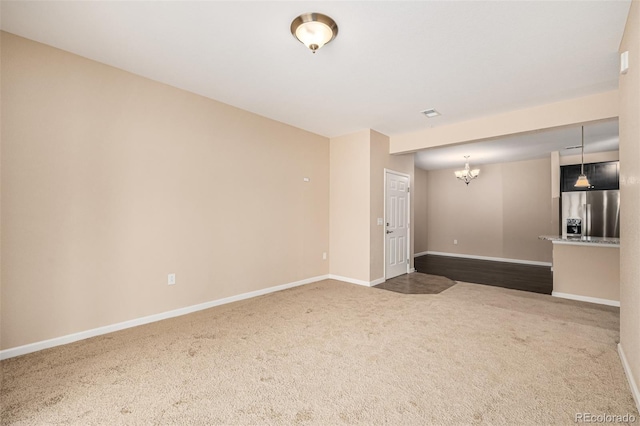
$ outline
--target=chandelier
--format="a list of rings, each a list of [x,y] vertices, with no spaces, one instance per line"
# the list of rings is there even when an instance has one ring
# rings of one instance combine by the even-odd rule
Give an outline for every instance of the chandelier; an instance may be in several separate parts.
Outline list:
[[[454,172],[457,179],[460,179],[468,185],[470,181],[478,177],[480,172],[479,168],[471,170],[469,164],[468,159],[470,156],[466,155],[468,156],[464,156],[465,160],[465,166],[463,170],[456,171]]]

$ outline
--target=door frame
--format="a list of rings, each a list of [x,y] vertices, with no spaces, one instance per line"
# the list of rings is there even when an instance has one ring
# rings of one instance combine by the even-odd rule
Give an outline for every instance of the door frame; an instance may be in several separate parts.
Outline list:
[[[408,258],[406,268],[406,273],[411,273],[411,268],[410,261],[411,257],[411,253],[410,249],[411,245],[411,227],[412,225],[410,221],[411,216],[411,212],[410,208],[411,204],[411,176],[408,174],[385,168],[384,169],[384,183],[383,200],[384,198],[383,207],[383,225],[382,229],[383,239],[383,278],[386,282],[386,268],[387,258],[386,241],[387,205],[387,194],[386,190],[387,186],[387,174],[389,173],[408,178],[408,182],[407,211],[407,246],[406,250]]]

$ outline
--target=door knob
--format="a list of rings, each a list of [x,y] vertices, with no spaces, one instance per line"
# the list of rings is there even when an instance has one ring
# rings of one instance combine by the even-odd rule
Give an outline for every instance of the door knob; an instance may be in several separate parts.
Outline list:
[[[386,233],[389,234],[394,232],[395,231],[391,231],[387,230]]]

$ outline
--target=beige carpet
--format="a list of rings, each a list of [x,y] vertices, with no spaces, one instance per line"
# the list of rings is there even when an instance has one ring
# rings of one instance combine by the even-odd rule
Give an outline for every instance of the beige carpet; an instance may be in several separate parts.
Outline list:
[[[562,300],[547,296],[493,287],[460,283],[437,295],[407,295],[332,281],[324,281],[56,348],[2,362],[2,423],[7,424],[141,425],[146,424],[388,424],[396,425],[453,424],[574,424],[575,413],[638,415],[616,351],[618,336],[618,309]]]

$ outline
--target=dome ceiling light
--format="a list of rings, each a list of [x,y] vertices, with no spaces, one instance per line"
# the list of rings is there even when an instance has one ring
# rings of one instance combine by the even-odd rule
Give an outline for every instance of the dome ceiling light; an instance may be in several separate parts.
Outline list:
[[[324,14],[316,13],[305,13],[294,19],[291,24],[291,33],[302,43],[306,46],[314,53],[320,48],[334,39],[338,32],[338,27],[334,20]]]

